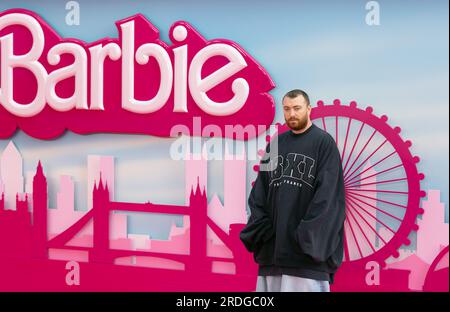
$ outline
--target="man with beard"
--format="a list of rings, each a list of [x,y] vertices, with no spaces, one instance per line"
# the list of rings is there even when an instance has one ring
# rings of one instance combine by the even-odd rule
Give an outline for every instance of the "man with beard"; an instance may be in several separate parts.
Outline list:
[[[289,92],[284,96],[282,102],[285,121],[290,130],[278,136],[277,144],[278,152],[276,156],[269,153],[270,143],[266,149],[266,155],[261,162],[260,170],[248,200],[251,214],[246,225],[239,235],[248,251],[253,252],[254,259],[258,266],[257,291],[305,291],[328,292],[335,273],[343,261],[344,241],[345,195],[343,173],[339,151],[332,136],[312,123],[310,119],[311,108],[308,95],[304,91],[296,89]]]

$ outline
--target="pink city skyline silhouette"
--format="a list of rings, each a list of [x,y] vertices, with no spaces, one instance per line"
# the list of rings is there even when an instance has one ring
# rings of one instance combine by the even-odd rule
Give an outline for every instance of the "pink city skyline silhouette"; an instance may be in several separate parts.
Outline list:
[[[92,192],[92,208],[88,211],[74,211],[73,206],[73,182],[66,176],[61,178],[61,189],[57,197],[58,209],[48,209],[47,181],[40,161],[33,179],[33,194],[16,194],[16,210],[5,209],[5,191],[0,205],[2,225],[0,236],[2,259],[1,267],[5,277],[0,288],[9,289],[21,284],[16,277],[23,276],[23,284],[17,289],[40,290],[75,290],[65,284],[64,276],[67,272],[64,268],[66,261],[79,261],[82,281],[76,290],[191,290],[195,291],[202,290],[215,291],[232,290],[251,291],[255,288],[256,266],[239,240],[239,233],[246,221],[245,202],[226,211],[217,199],[208,204],[206,193],[206,159],[191,159],[186,167],[186,189],[188,193],[185,206],[116,202],[112,200],[114,168],[110,157],[90,157],[89,167],[96,170],[96,174],[89,173],[94,180]],[[173,225],[167,241],[151,240],[141,235],[128,235],[126,214],[116,213],[112,211],[122,211],[183,215],[184,224],[181,228]],[[233,182],[234,177],[227,174],[224,185],[226,196],[233,194],[235,200],[230,200],[225,206],[233,205],[239,196],[245,200],[245,190],[240,183]],[[228,159],[227,172],[238,174],[245,173],[245,159]],[[38,266],[31,282],[25,273],[20,275],[21,269],[13,270],[17,261],[11,262],[8,258],[26,262],[23,267]],[[6,150],[6,157],[12,156],[11,163],[22,161],[17,150],[11,141]],[[104,276],[115,276],[116,284],[102,280]],[[2,188],[11,192],[13,188],[6,180]],[[213,220],[220,215],[221,222],[218,226]],[[11,235],[19,228],[23,230],[17,235]],[[52,275],[57,266],[60,274]],[[15,189],[20,189],[20,183],[15,183]],[[59,281],[53,280],[52,276],[59,276]],[[215,244],[219,239],[222,245]],[[6,176],[11,176],[7,170]]]
[[[107,290],[138,291],[255,291],[257,266],[239,240],[239,233],[246,222],[246,201],[245,184],[246,164],[245,157],[224,157],[224,205],[215,193],[209,203],[206,195],[207,183],[207,160],[204,152],[200,158],[187,157],[185,169],[185,205],[164,205],[149,203],[118,202],[114,200],[114,157],[89,155],[88,160],[88,188],[92,190],[87,198],[91,205],[88,211],[74,210],[74,183],[69,176],[60,176],[60,190],[56,195],[57,209],[48,209],[48,187],[43,165],[40,161],[32,178],[32,192],[23,192],[22,159],[12,141],[3,152],[0,185],[0,270],[4,279],[0,284],[1,290],[56,290],[79,291]],[[352,261],[346,261],[336,276],[336,282],[332,287],[332,291],[412,291],[448,289],[448,283],[442,277],[448,270],[448,224],[444,222],[445,207],[440,201],[440,191],[430,189],[427,199],[422,205],[426,212],[418,221],[417,250],[400,249],[398,258],[387,262],[387,267],[380,269],[380,285],[368,285],[365,280],[367,269],[352,265]],[[147,235],[128,233],[126,212],[161,213],[183,216],[183,226],[179,227],[173,223],[167,240],[152,239]],[[77,261],[80,266],[81,284],[76,286],[68,286],[65,282],[67,261]],[[387,228],[379,227],[380,236],[388,237]],[[378,233],[369,238],[375,244]],[[373,170],[368,170],[367,176],[373,175]],[[445,281],[443,286],[435,281]]]

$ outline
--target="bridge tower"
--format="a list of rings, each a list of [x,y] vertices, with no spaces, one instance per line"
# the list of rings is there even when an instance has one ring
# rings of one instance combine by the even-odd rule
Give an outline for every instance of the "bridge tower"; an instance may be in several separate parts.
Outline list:
[[[191,210],[190,219],[190,255],[189,260],[186,266],[186,270],[204,271],[209,272],[211,271],[211,263],[207,258],[207,196],[205,187],[201,191],[199,179],[198,177],[197,181],[197,185],[195,190],[192,188],[190,195],[189,209]]]
[[[109,262],[110,260],[108,256],[109,244],[109,226],[110,208],[109,206],[110,202],[108,184],[103,185],[102,176],[100,175],[99,184],[94,183],[93,196],[93,249],[89,259],[95,262]]]
[[[48,258],[47,238],[47,220],[48,198],[47,181],[43,172],[43,168],[40,161],[39,161],[35,175],[33,179],[33,225],[32,229],[33,251],[33,257],[43,259]]]

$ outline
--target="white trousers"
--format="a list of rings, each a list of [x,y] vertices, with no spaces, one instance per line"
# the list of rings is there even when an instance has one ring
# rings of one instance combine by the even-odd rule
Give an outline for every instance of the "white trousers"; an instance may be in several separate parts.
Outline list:
[[[275,276],[257,276],[257,283],[256,292],[330,292],[330,286],[328,281],[324,281],[305,278],[295,276],[285,275],[279,275]]]

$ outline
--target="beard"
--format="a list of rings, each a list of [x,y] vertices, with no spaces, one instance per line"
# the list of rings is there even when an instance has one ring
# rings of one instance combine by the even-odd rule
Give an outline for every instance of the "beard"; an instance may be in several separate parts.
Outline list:
[[[291,129],[297,131],[304,129],[307,125],[308,124],[308,120],[306,116],[305,118],[298,119],[296,118],[292,118],[288,120],[286,120],[286,125]]]

